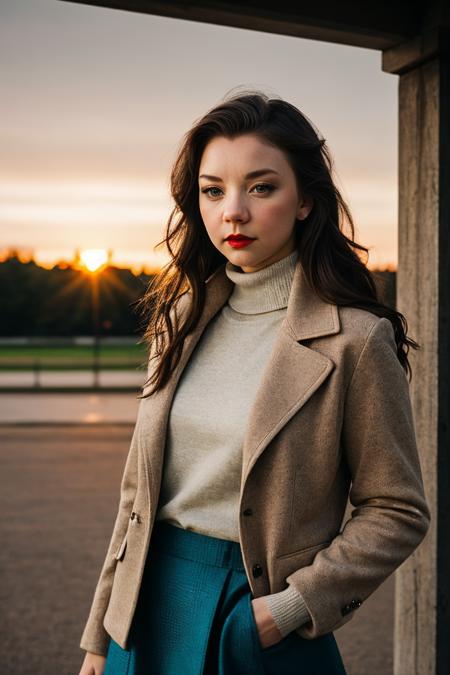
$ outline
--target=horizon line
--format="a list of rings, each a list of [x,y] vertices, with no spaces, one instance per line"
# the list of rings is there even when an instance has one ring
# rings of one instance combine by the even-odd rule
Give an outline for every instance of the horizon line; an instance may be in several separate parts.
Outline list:
[[[0,263],[3,263],[13,258],[17,258],[21,263],[34,262],[39,268],[50,270],[56,267],[63,269],[67,268],[74,269],[79,269],[79,253],[80,249],[75,249],[72,260],[57,255],[52,261],[45,262],[39,261],[35,256],[34,250],[27,249],[23,247],[4,247],[2,252],[0,248]],[[125,263],[113,262],[112,257],[112,250],[105,249],[108,254],[108,260],[104,267],[113,267],[117,269],[127,269],[137,274],[158,274],[168,261],[161,265],[157,265],[143,262]],[[393,272],[397,272],[399,266],[391,261],[386,263],[373,265],[368,264],[367,267],[370,271]]]

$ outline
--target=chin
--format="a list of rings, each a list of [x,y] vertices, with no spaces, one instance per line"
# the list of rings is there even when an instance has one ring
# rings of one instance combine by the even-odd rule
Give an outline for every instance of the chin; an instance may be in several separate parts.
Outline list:
[[[257,266],[260,263],[256,257],[248,255],[227,255],[228,260],[232,263],[238,266],[253,267]]]

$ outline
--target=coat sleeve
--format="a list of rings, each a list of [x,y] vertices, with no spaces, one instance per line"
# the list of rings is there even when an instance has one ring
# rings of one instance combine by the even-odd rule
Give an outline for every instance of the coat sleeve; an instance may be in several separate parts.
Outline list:
[[[117,561],[115,556],[127,530],[137,491],[138,481],[138,436],[140,415],[145,399],[141,399],[139,404],[136,422],[122,477],[120,489],[120,500],[112,534],[94,594],[87,622],[84,628],[79,646],[87,651],[106,656],[110,638],[103,625],[103,621],[108,605],[112,589],[115,569]],[[153,345],[149,355],[147,370],[148,378],[154,365],[152,361],[154,352]]]
[[[87,622],[84,628],[79,647],[87,651],[106,656],[110,638],[103,626],[103,620],[110,598],[116,562],[115,556],[127,529],[137,489],[138,466],[136,433],[137,425],[136,423],[125,465],[120,488],[120,499],[112,535],[109,544],[98,582],[96,587]]]
[[[123,473],[120,489],[120,499],[113,531],[95,591],[87,622],[83,631],[80,643],[80,647],[84,650],[106,656],[110,638],[103,625],[103,620],[106,613],[112,590],[115,569],[117,562],[115,556],[127,530],[138,487],[138,436],[141,412],[146,399],[141,399],[139,405],[137,419]],[[147,366],[147,378],[151,375],[155,368],[158,361],[156,350],[156,340],[151,344]],[[173,320],[178,307],[174,305],[170,311]]]
[[[392,323],[383,316],[371,328],[360,353],[345,396],[341,438],[342,450],[350,471],[352,481],[349,493],[350,502],[354,508],[349,519],[330,545],[317,553],[312,564],[295,571],[285,579],[301,593],[312,620],[300,627],[297,632],[304,638],[312,639],[338,628],[352,618],[353,612],[416,548],[425,536],[430,524],[430,513],[425,496],[414,426],[407,376],[397,357]]]

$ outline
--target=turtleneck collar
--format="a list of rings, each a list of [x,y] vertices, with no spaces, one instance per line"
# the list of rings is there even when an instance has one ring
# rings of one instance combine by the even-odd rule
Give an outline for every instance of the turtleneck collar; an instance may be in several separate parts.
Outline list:
[[[237,312],[245,314],[259,314],[287,307],[291,286],[298,255],[297,249],[283,258],[259,270],[252,272],[243,272],[241,268],[228,261],[225,266],[226,275],[235,285],[228,300],[228,305]]]

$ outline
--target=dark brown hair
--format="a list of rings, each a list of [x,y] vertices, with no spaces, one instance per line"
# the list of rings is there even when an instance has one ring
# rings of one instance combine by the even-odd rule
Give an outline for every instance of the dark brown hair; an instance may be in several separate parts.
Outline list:
[[[307,278],[317,294],[324,300],[338,305],[358,307],[390,320],[393,326],[399,361],[411,379],[412,374],[407,356],[410,345],[416,349],[421,346],[406,336],[407,324],[405,317],[381,301],[373,274],[356,252],[368,252],[368,248],[354,241],[354,224],[348,207],[332,179],[333,162],[324,138],[320,137],[309,119],[293,105],[279,98],[270,98],[259,91],[247,91],[225,99],[199,119],[184,136],[171,172],[171,192],[175,205],[168,219],[165,236],[158,245],[165,244],[172,259],[153,279],[137,304],[145,323],[145,331],[141,341],[147,343],[148,355],[157,359],[157,366],[143,386],[154,385],[153,389],[138,398],[145,398],[164,386],[178,363],[185,337],[194,329],[202,313],[205,299],[205,280],[228,259],[211,243],[200,213],[199,204],[198,173],[203,151],[210,140],[219,136],[231,139],[249,133],[277,147],[284,153],[296,176],[299,194],[313,199],[313,207],[306,218],[296,223],[295,232],[299,260]],[[191,306],[180,326],[175,309],[180,297],[189,290],[191,297]],[[351,236],[346,236],[343,231],[344,224],[348,224]]]

